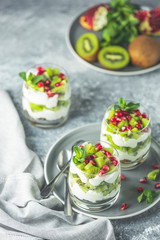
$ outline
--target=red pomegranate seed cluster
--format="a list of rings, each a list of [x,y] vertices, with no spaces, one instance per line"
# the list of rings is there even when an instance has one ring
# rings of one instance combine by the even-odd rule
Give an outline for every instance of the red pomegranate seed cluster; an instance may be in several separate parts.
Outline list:
[[[142,193],[144,190],[142,186],[139,186],[138,188],[138,192]]]
[[[128,208],[128,204],[124,203],[123,205],[122,203],[121,210],[124,210]]]
[[[125,175],[123,174],[121,174],[121,180],[125,180]]]
[[[145,178],[142,178],[139,180],[140,182],[145,184],[146,182],[147,184],[147,177],[143,177]]]

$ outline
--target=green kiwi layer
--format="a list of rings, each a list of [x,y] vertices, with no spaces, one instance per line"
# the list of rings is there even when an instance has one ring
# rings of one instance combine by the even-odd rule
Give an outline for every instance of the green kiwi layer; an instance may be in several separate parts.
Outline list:
[[[57,111],[61,108],[60,107],[64,106],[62,107],[68,107],[70,103],[70,100],[65,100],[67,101],[62,100],[58,100],[58,102],[57,106],[52,108],[48,108],[44,105],[38,105],[33,103],[29,103],[29,104],[31,108],[32,112],[43,111],[44,109],[52,111]]]

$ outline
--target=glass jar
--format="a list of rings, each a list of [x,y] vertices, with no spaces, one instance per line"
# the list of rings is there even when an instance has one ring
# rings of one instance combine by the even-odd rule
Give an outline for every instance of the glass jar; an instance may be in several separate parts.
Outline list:
[[[68,75],[65,70],[61,67],[54,64],[40,64],[32,67],[26,74],[26,82],[24,82],[23,89],[22,104],[24,112],[26,119],[30,121],[34,125],[38,127],[47,128],[55,128],[61,126],[67,120],[70,106],[71,98],[71,92],[70,87],[68,81]]]
[[[105,142],[98,143],[92,140],[92,141],[83,142],[81,145],[74,147],[73,155],[71,160],[68,179],[71,198],[74,204],[80,208],[89,211],[95,211],[99,212],[110,207],[115,203],[118,198],[120,192],[121,180],[121,173],[117,150],[113,151],[113,147],[107,145],[107,149]]]
[[[118,151],[122,169],[125,170],[129,170],[134,168],[142,164],[146,159],[150,149],[151,141],[151,128],[150,119],[149,115],[143,106],[144,105],[140,105],[139,109],[130,112],[126,111],[122,111],[118,110],[120,114],[115,117],[114,105],[111,105],[107,110],[103,119],[101,129],[101,140],[109,142]],[[111,123],[114,119],[116,117],[116,121]],[[127,101],[128,104],[131,101]]]

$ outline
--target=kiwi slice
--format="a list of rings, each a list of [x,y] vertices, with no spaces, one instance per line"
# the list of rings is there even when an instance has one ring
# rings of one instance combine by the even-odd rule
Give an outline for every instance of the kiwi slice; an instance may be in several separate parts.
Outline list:
[[[103,48],[99,51],[98,56],[98,60],[101,65],[108,69],[112,70],[116,70],[120,69],[124,67],[129,64],[130,58],[128,52],[123,47],[117,46],[110,46]]]
[[[75,48],[78,55],[82,57],[84,59],[90,62],[96,61],[97,57],[97,55],[99,48],[99,43],[98,39],[96,35],[92,33],[86,33],[82,35],[81,35],[79,39],[77,40]]]

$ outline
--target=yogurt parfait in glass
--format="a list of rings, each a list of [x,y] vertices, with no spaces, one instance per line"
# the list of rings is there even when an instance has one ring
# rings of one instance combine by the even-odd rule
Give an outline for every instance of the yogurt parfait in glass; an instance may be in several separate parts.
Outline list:
[[[71,91],[69,86],[68,79],[68,75],[64,69],[54,64],[40,64],[33,67],[29,69],[28,73],[22,72],[18,75],[24,80],[23,89],[22,103],[25,116],[31,123],[38,127],[48,128],[53,127],[57,127],[63,124],[67,120],[70,106]]]
[[[125,170],[133,169],[143,163],[146,159],[149,152],[150,147],[151,143],[151,134],[150,119],[149,115],[142,105],[138,103],[135,103],[131,101],[126,101],[122,98],[119,99],[119,104],[114,104],[108,108],[103,119],[101,129],[101,140],[109,142],[118,151],[122,169]]]
[[[109,146],[106,149],[106,143],[103,142],[99,143],[96,141],[87,141],[78,146],[74,146],[72,159],[71,160],[69,174],[69,186],[70,190],[71,198],[74,204],[80,208],[90,211],[101,211],[110,207],[115,203],[118,198],[120,191],[121,180],[120,175],[120,166],[118,158],[118,154],[115,149],[113,152],[113,147]]]

